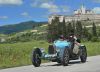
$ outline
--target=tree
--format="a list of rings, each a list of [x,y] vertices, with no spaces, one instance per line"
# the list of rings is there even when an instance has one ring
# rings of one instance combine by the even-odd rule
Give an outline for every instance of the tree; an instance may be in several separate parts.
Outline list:
[[[75,21],[72,21],[72,27],[75,33],[76,28]]]
[[[71,22],[68,23],[66,29],[67,27],[67,36],[68,36],[73,32],[71,32],[73,29]]]
[[[83,30],[83,31],[82,35],[83,33],[82,38],[88,39],[86,40],[90,41],[92,37],[91,32],[90,34],[88,30],[84,25]]]
[[[63,30],[62,28],[63,34],[65,37],[67,34],[67,28],[65,20],[65,18],[63,18],[62,26]]]
[[[60,22],[59,21],[59,17],[55,17],[54,21],[53,19],[52,22],[52,23],[48,25],[48,36],[47,34],[49,42],[52,42],[58,38],[58,36],[59,26],[58,26]]]
[[[83,34],[81,33],[83,33],[83,29],[81,21],[77,21],[76,24],[76,34],[79,35],[80,39],[81,38]]]
[[[34,24],[32,28],[33,28],[34,30],[35,26]]]
[[[100,28],[98,31],[98,35],[100,38]]]
[[[88,35],[88,31],[86,27],[84,25],[83,29],[83,33],[82,33],[84,38],[86,38]]]
[[[92,32],[93,36],[96,36],[97,38],[96,26],[94,22],[93,23]]]
[[[66,35],[66,27],[65,18],[63,18],[63,22],[58,23],[58,28],[57,26],[58,30],[57,33],[58,31],[58,36],[61,35],[67,36]]]

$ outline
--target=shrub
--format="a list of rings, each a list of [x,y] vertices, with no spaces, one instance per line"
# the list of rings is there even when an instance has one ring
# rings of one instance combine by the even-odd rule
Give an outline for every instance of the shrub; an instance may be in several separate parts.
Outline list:
[[[95,37],[92,37],[91,41],[94,42],[99,42],[99,38],[94,36]]]

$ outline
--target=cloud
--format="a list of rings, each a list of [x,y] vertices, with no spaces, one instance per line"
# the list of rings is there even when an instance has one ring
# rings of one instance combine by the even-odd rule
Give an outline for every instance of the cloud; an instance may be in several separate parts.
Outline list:
[[[42,8],[49,9],[47,10],[51,13],[56,13],[60,12],[60,11],[57,5],[50,3],[43,3],[39,6]]]
[[[49,12],[52,13],[60,13],[61,12],[60,9],[56,8],[49,9]]]
[[[32,5],[30,6],[34,7],[38,7],[38,2],[35,2],[30,4]]]
[[[23,0],[0,0],[0,5],[19,5],[23,4]]]
[[[28,12],[24,12],[20,14],[22,15],[20,16],[27,17],[31,18],[31,17]]]
[[[0,16],[0,19],[8,19],[8,16]]]
[[[69,7],[65,5],[58,5],[51,3],[43,3],[39,6],[42,8],[49,9],[47,10],[51,13],[57,13],[64,12],[68,12],[69,11]]]
[[[68,12],[69,11],[69,7],[65,5],[59,5],[55,4],[55,1],[57,0],[34,0],[32,4],[30,5],[33,7],[45,9],[47,9],[47,12],[50,14],[55,13],[53,14],[57,13],[55,14],[62,12]]]
[[[100,3],[100,0],[91,0],[96,3]]]
[[[32,7],[39,7],[41,5],[39,4],[46,3],[52,3],[56,0],[33,0],[31,4]]]
[[[21,13],[22,16],[28,16],[30,15],[26,12]]]
[[[63,13],[64,12],[69,12],[70,11],[70,7],[65,5],[64,5],[60,6],[60,7]]]
[[[56,5],[48,3],[43,3],[39,6],[42,8],[48,8],[46,9],[54,8],[58,8]]]
[[[100,7],[96,7],[92,9],[94,12],[94,13],[99,14],[100,14]]]

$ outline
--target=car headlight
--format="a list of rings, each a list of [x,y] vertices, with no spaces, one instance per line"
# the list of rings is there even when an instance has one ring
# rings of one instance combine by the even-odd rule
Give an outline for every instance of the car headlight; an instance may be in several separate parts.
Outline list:
[[[42,53],[46,51],[45,50],[44,48],[40,48],[40,49]]]

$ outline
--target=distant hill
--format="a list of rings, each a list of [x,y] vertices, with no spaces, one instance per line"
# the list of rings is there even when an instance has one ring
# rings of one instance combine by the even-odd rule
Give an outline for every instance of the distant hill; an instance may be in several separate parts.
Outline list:
[[[35,28],[36,26],[40,26],[44,24],[47,24],[47,22],[40,22],[30,21],[26,21],[28,22],[23,22],[16,24],[10,25],[0,26],[0,34],[9,34],[19,32],[21,32],[25,30],[29,30]]]

